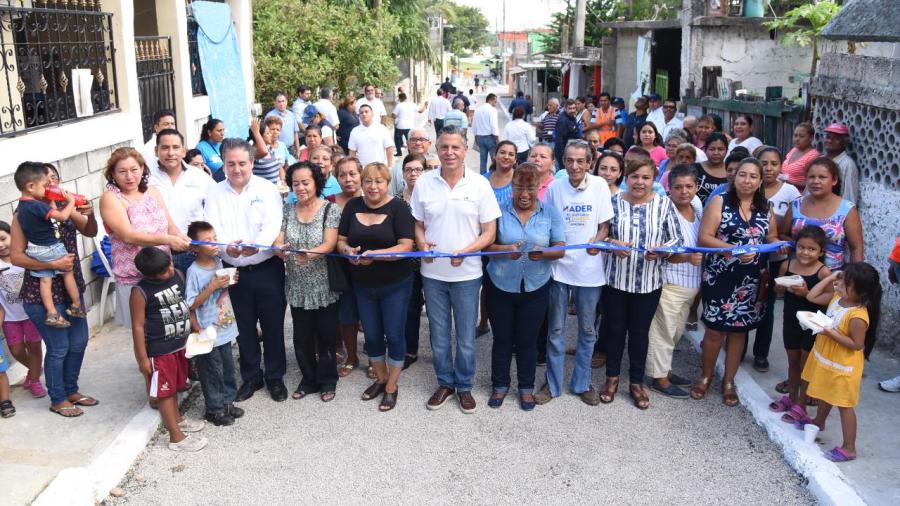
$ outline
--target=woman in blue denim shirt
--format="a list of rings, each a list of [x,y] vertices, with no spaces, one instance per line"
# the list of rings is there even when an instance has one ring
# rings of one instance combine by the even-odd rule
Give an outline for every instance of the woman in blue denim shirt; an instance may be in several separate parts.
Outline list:
[[[510,367],[513,348],[516,350],[517,373],[520,407],[527,412],[535,407],[533,392],[537,353],[538,332],[549,304],[549,283],[551,276],[551,262],[562,257],[565,251],[542,251],[547,247],[565,245],[565,227],[561,214],[554,208],[544,206],[538,199],[539,175],[537,165],[526,162],[515,170],[512,181],[512,197],[501,206],[502,214],[498,221],[496,242],[486,249],[491,252],[509,252],[492,256],[487,268],[488,276],[485,281],[489,316],[494,338],[492,352],[492,378],[493,392],[487,404],[493,408],[500,408],[510,388]]]

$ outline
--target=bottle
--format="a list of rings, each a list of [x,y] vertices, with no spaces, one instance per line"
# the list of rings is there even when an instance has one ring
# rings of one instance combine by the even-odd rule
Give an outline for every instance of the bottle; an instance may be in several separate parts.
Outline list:
[[[49,186],[45,190],[45,198],[50,201],[63,202],[66,200],[61,189],[59,187]],[[72,193],[71,195],[74,197],[76,206],[82,206],[87,204],[87,200],[85,196]]]

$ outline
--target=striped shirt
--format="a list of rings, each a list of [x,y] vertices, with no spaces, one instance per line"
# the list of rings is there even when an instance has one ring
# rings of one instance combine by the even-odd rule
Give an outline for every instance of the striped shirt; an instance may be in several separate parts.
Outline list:
[[[666,262],[665,267],[665,282],[687,288],[699,288],[701,282],[702,266],[695,266],[688,262],[682,263],[674,263]],[[683,240],[682,245],[686,247],[693,247],[697,245],[698,241],[700,225],[702,217],[702,206],[696,197],[691,203],[695,216],[694,221],[690,222],[676,209],[676,214],[680,228]]]
[[[553,113],[548,112],[542,120],[542,133],[541,137],[543,141],[548,142],[552,142],[554,138],[554,134],[559,116],[559,112]]]
[[[609,238],[631,244],[635,247],[651,248],[656,247],[682,245],[683,239],[677,216],[678,212],[669,198],[654,194],[653,199],[647,203],[634,205],[626,200],[622,191],[612,197],[613,217],[610,222],[609,231]],[[635,252],[622,259],[609,251],[605,262],[607,279],[607,284],[615,289],[631,293],[648,293],[662,288],[664,262],[660,260],[647,260],[644,254]]]

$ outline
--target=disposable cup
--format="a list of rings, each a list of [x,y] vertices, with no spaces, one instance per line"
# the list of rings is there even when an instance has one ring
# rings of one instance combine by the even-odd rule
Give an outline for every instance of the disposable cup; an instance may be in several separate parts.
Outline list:
[[[235,278],[237,270],[236,268],[224,268],[216,270],[216,276],[229,276],[229,285],[233,285],[237,282]]]
[[[814,424],[805,424],[803,429],[804,433],[804,441],[811,444],[815,442],[816,437],[820,430],[818,426]]]

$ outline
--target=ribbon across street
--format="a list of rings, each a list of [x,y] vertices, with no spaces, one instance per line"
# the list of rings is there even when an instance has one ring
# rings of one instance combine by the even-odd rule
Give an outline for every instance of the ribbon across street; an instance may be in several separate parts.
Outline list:
[[[793,246],[793,242],[785,241],[763,244],[756,244],[714,248],[677,246],[649,248],[626,246],[603,241],[599,242],[547,247],[540,250],[545,252],[590,249],[595,249],[605,251],[630,251],[642,253],[650,252],[668,254],[700,253],[707,254],[723,254],[742,255],[750,253],[761,254],[774,252],[785,246]],[[396,253],[380,253],[365,255],[369,258],[387,257],[394,258],[456,258],[482,256],[507,255],[515,253],[528,254],[529,250],[522,250],[516,251],[486,251],[456,254],[448,252],[432,251],[419,251]],[[206,245],[226,248],[232,246],[262,250],[266,249],[291,254],[322,254],[306,250],[245,243],[224,243],[193,240],[190,245]],[[364,255],[348,255],[337,253],[330,253],[326,255],[356,260]]]

